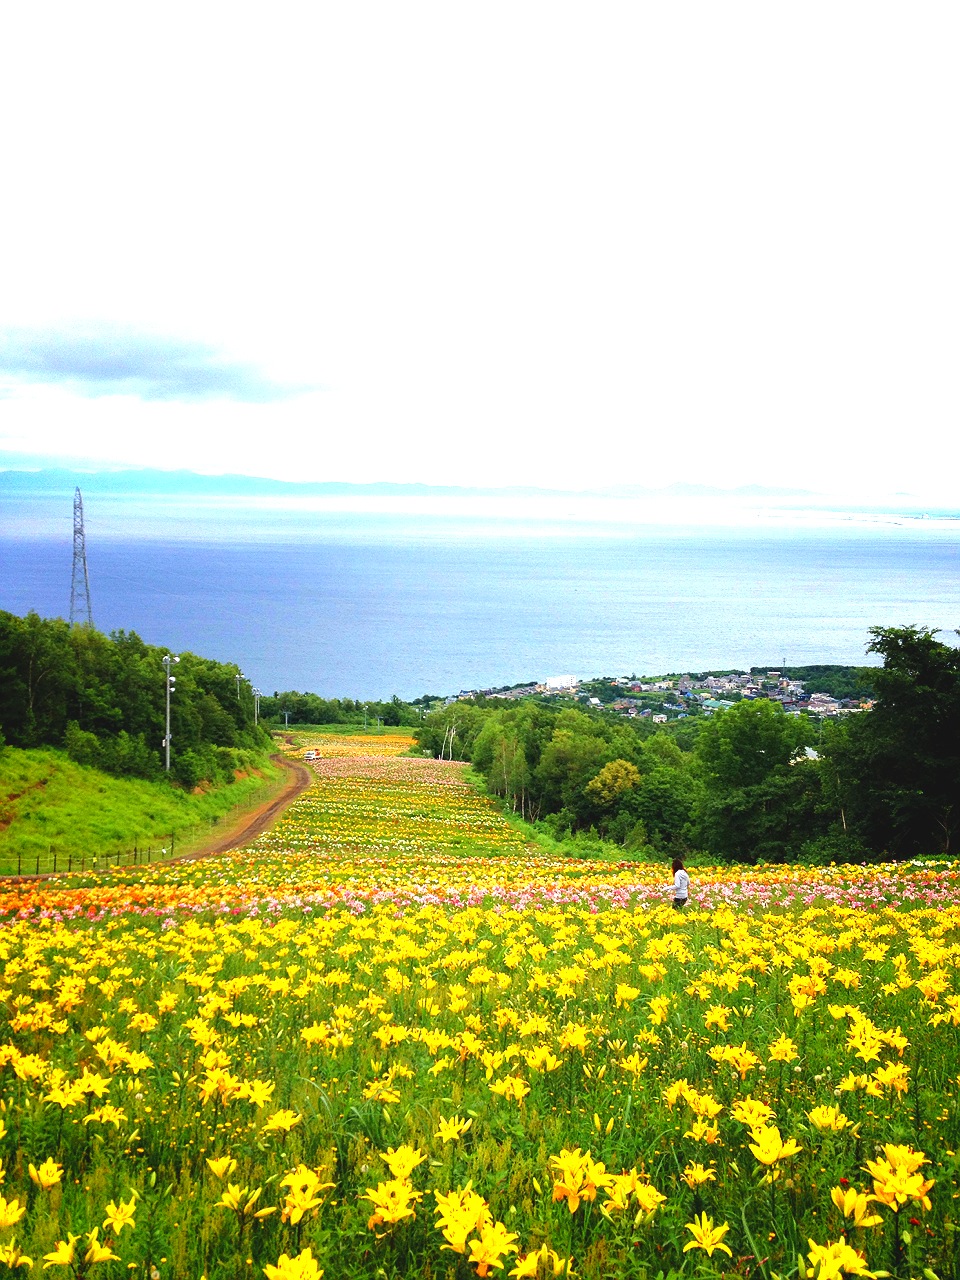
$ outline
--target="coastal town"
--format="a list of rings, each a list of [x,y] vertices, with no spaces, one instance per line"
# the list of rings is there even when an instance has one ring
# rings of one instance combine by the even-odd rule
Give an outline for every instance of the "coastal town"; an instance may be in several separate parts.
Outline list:
[[[565,700],[628,717],[650,719],[655,724],[696,715],[709,715],[729,708],[744,700],[767,699],[781,704],[787,714],[834,718],[869,709],[873,700],[867,696],[839,696],[811,687],[818,681],[794,678],[779,670],[756,670],[705,674],[684,674],[650,678],[627,676],[582,680],[572,675],[561,675],[517,686],[462,691],[447,702],[483,698],[516,701],[528,698]]]

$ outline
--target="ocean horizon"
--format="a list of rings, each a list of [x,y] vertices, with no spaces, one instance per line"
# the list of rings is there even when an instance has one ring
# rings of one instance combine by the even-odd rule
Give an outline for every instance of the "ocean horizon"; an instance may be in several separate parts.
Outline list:
[[[263,498],[96,494],[86,502],[86,538],[95,624],[102,630],[134,630],[151,643],[236,663],[264,692],[291,689],[362,698],[412,697],[499,686],[556,675],[644,675],[758,665],[875,662],[865,653],[870,627],[912,624],[952,632],[960,623],[960,523],[938,514],[812,508],[780,502],[737,504],[696,500],[483,497],[471,498]],[[0,508],[0,609],[68,616],[72,552],[71,494],[4,496]]]

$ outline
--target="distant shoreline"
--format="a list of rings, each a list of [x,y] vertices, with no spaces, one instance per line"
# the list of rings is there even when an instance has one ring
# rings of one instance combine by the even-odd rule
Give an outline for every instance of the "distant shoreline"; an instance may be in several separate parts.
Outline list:
[[[441,485],[412,482],[353,482],[339,481],[301,482],[235,474],[211,475],[184,470],[134,469],[112,470],[3,466],[4,456],[0,453],[0,491],[8,489],[26,493],[50,493],[77,486],[94,492],[131,494],[197,494],[235,496],[332,496],[493,497],[577,497],[588,498],[699,497],[744,499],[817,498],[822,496],[806,489],[749,485],[732,488],[676,483],[662,487],[622,485],[580,489],[562,489],[534,486],[479,486]]]
[[[28,465],[15,455],[0,454],[0,492],[48,494],[77,486],[96,493],[243,496],[467,497],[619,499],[713,499],[737,501],[788,501],[815,507],[911,513],[951,510],[960,519],[960,507],[906,493],[871,499],[856,495],[843,496],[795,486],[749,484],[730,487],[678,482],[663,486],[614,484],[564,488],[530,485],[461,485],[382,481],[294,481],[235,473],[210,474],[181,469],[134,468],[108,469]]]

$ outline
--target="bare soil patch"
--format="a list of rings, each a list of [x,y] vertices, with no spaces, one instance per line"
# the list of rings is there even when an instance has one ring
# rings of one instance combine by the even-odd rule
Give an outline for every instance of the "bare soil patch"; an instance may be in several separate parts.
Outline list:
[[[201,846],[190,853],[170,861],[192,861],[226,852],[246,844],[269,827],[289,805],[313,783],[314,775],[306,766],[281,755],[270,757],[288,772],[288,779],[280,793],[253,811],[249,811],[227,828],[213,833]]]

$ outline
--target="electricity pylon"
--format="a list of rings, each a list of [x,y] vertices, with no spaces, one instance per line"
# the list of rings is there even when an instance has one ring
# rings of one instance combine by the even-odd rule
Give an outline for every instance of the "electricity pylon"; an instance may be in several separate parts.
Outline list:
[[[92,627],[93,622],[88,568],[86,554],[83,506],[81,492],[78,486],[75,490],[73,509],[73,556],[70,607],[70,625],[86,625]]]

